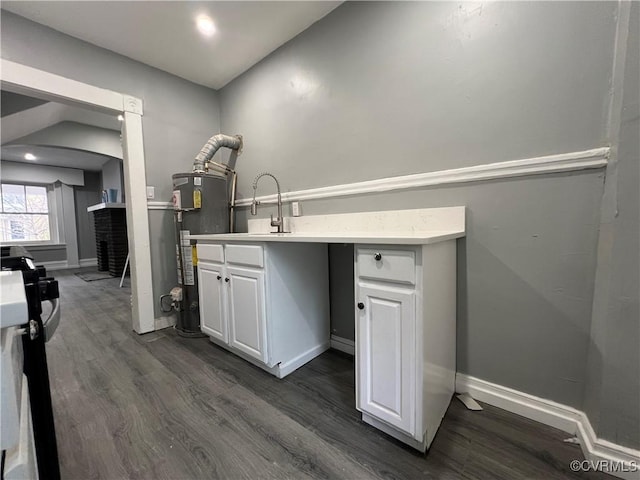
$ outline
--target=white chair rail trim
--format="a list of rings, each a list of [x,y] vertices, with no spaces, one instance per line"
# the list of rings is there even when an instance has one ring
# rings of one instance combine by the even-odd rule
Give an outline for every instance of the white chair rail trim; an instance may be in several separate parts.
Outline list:
[[[609,146],[594,149],[526,159],[493,163],[482,165],[385,178],[360,182],[288,192],[282,193],[282,201],[290,201],[315,200],[320,199],[394,191],[424,187],[459,184],[498,179],[568,172],[603,168],[607,166],[610,150]],[[276,203],[277,195],[268,195],[256,198],[261,203]],[[237,201],[236,206],[245,207],[251,204],[251,198],[244,198]]]

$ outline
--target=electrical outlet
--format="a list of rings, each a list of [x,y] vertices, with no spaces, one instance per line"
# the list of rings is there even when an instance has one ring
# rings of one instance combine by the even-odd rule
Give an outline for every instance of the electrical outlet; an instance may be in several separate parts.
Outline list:
[[[152,186],[147,186],[146,189],[146,193],[147,199],[151,200],[155,198],[155,188]]]
[[[291,205],[292,215],[293,217],[297,217],[301,216],[301,213],[300,206],[299,202],[292,202]]]

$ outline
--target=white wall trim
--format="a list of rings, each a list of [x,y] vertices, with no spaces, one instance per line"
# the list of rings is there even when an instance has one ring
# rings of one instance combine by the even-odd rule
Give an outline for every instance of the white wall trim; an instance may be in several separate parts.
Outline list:
[[[56,211],[57,219],[64,233],[64,241],[66,245],[66,258],[69,265],[77,265],[79,260],[78,241],[76,221],[77,215],[75,204],[75,192],[72,186],[63,183],[54,188],[60,192],[62,204],[62,211]]]
[[[156,318],[155,319],[155,330],[158,330],[174,326],[176,323],[176,315],[172,315],[170,316],[164,316]]]
[[[141,115],[125,110],[122,132],[122,145],[123,149],[125,190],[127,194],[126,211],[130,264],[132,298],[133,328],[139,334],[155,331],[153,290],[149,222],[146,193],[146,170],[144,156],[144,140]],[[130,97],[125,96],[131,108],[132,101]],[[134,157],[136,161],[128,161]]]
[[[456,393],[468,393],[475,399],[555,428],[577,436],[585,459],[593,462],[604,461],[624,463],[627,469],[631,469],[631,465],[640,465],[640,451],[615,444],[597,437],[585,413],[574,408],[528,394],[463,374],[456,373]],[[637,480],[640,474],[636,472],[609,472],[620,478]]]
[[[311,200],[394,191],[440,185],[449,185],[515,177],[547,174],[596,169],[606,167],[609,155],[609,147],[603,147],[589,150],[511,161],[500,162],[476,166],[436,171],[339,185],[282,193],[282,201],[294,201]],[[278,197],[274,194],[256,198],[260,203],[276,203]],[[237,206],[244,207],[249,206],[252,200],[247,198],[237,200]]]
[[[66,243],[46,243],[36,244],[13,242],[6,242],[2,245],[11,246],[20,246],[25,248],[28,252],[37,251],[47,251],[66,250]]]
[[[123,112],[124,108],[123,94],[90,85],[4,59],[1,59],[1,78],[5,86],[10,86],[12,91],[29,95],[39,92],[44,93],[48,99],[72,100],[94,110],[102,110]]]
[[[60,261],[38,262],[36,261],[34,262],[36,266],[41,266],[45,267],[47,271],[51,271],[67,269],[70,268],[66,260],[62,260]]]
[[[330,347],[334,349],[338,350],[351,355],[355,355],[355,341],[333,335],[331,335],[330,342]]]
[[[132,327],[138,334],[155,330],[152,284],[152,277],[148,215],[146,193],[146,176],[142,124],[143,104],[142,100],[125,94],[97,87],[4,59],[0,59],[0,79],[5,89],[50,100],[56,100],[111,114],[125,114],[122,129],[126,188],[128,193],[127,209],[127,226],[129,237],[129,249],[131,257],[132,314]]]
[[[44,266],[47,271],[84,268],[85,267],[97,266],[97,258],[89,258],[87,259],[81,259],[76,263],[71,264],[66,260],[43,262],[34,261],[37,266]]]
[[[97,266],[97,258],[88,258],[84,259],[79,259],[79,267],[83,268],[84,267],[88,267]]]
[[[72,186],[84,186],[84,170],[65,167],[56,167],[45,165],[1,160],[0,163],[2,167],[2,177],[3,181],[8,181],[23,182],[26,184],[44,184],[48,185],[53,184],[59,181],[64,184]]]
[[[152,201],[147,201],[147,206],[148,210],[172,210],[174,209],[173,204],[172,202]]]

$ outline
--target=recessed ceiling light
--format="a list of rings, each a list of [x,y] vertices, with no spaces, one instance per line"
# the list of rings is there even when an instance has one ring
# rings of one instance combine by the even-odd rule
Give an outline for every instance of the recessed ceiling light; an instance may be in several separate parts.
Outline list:
[[[26,153],[24,156],[25,159],[28,160],[36,160],[37,158],[36,156],[30,153]]]
[[[209,16],[205,15],[199,15],[196,19],[196,24],[197,28],[202,35],[209,37],[213,35],[216,31],[215,25],[213,21]]]
[[[119,120],[117,121],[122,121],[120,122],[124,121],[124,119],[123,115],[118,115],[117,119]]]

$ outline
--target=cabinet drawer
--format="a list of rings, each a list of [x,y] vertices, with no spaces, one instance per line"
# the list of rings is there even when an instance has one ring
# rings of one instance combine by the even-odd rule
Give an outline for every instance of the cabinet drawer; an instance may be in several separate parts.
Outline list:
[[[199,244],[198,242],[197,247],[198,260],[202,260],[216,262],[220,263],[224,263],[224,254],[222,245],[206,244]]]
[[[361,278],[367,278],[415,285],[415,252],[410,250],[391,250],[364,248],[358,248],[356,257],[357,261],[357,275]]]
[[[228,263],[258,267],[264,267],[264,262],[263,247],[258,245],[226,245],[226,259]]]

